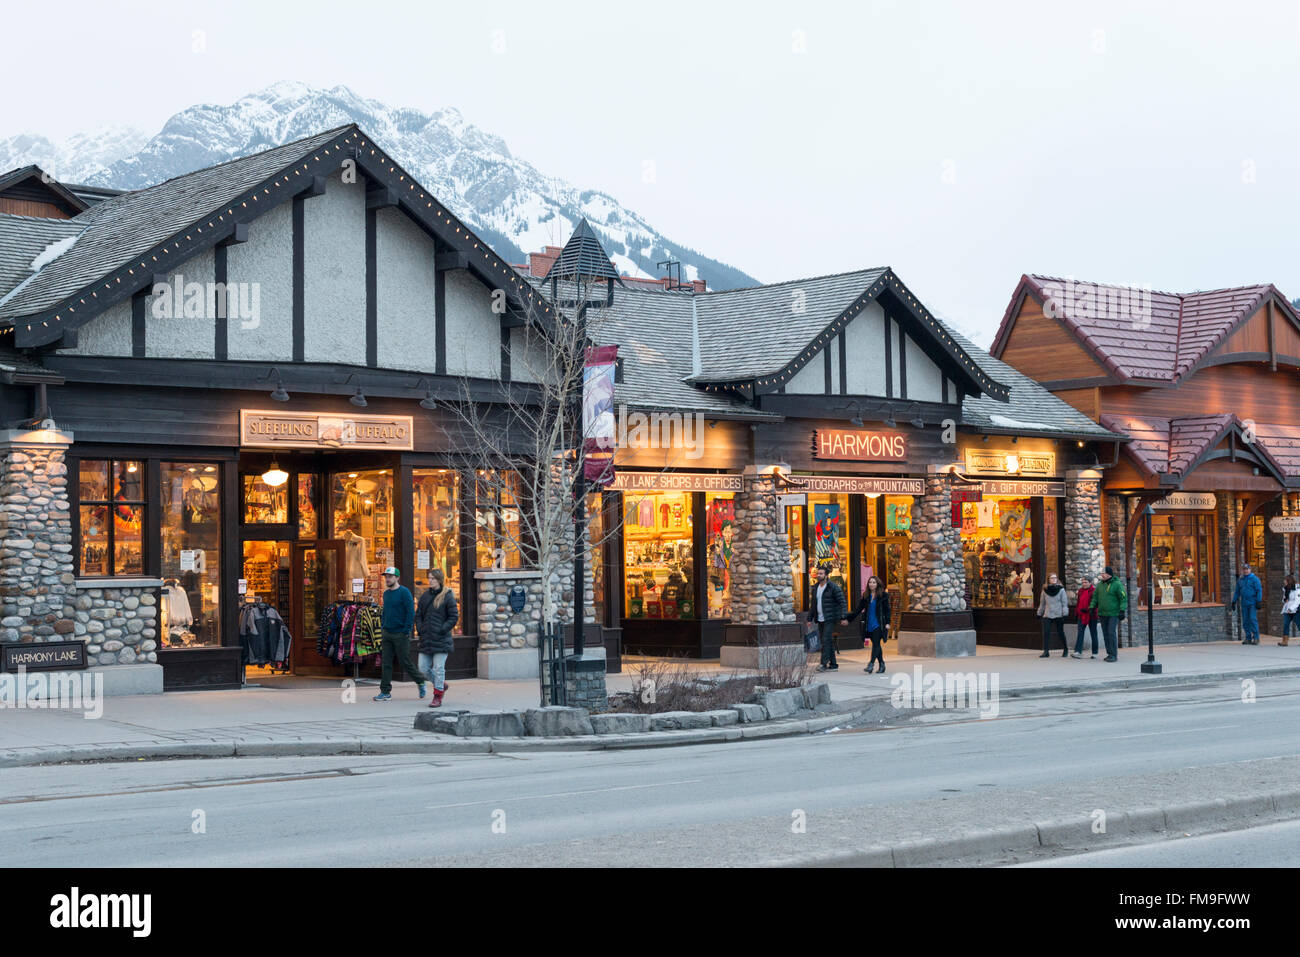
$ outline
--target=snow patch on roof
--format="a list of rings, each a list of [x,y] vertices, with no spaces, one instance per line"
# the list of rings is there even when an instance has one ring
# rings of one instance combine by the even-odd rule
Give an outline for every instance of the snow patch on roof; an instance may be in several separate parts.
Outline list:
[[[993,425],[1005,428],[1028,430],[1059,430],[1059,426],[1042,423],[1026,422],[994,413],[989,416],[990,420]]]
[[[68,251],[75,243],[80,235],[67,237],[49,245],[32,261],[30,267],[33,272],[38,272],[47,265]]]

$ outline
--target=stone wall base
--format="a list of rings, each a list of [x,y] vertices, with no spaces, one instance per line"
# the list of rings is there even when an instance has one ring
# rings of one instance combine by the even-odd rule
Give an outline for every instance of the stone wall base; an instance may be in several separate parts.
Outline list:
[[[37,687],[44,687],[50,676],[77,675],[81,683],[91,681],[98,685],[102,681],[102,694],[106,697],[133,695],[162,694],[164,690],[163,681],[163,669],[159,664],[141,664],[97,666],[75,671],[52,671],[30,672],[26,674],[29,689],[34,679],[42,683]],[[15,685],[17,673],[0,673],[0,691],[11,701],[19,691]]]
[[[975,656],[977,642],[975,629],[964,629],[947,631],[900,631],[897,641],[897,653],[901,655],[924,657],[947,658]]]
[[[796,666],[806,658],[806,653],[801,640],[798,644],[738,645],[724,644],[720,650],[720,663],[722,667],[755,670]]]
[[[600,655],[590,654],[570,656],[566,659],[566,685],[567,707],[572,708],[585,709],[589,711],[604,711],[608,706],[607,690],[605,674],[605,659],[602,651]]]

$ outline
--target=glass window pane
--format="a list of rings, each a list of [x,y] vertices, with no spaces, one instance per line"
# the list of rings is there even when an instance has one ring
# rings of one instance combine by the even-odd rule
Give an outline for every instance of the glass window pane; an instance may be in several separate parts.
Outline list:
[[[84,502],[105,502],[109,500],[108,485],[109,463],[105,460],[82,460],[79,469],[80,499]]]
[[[143,490],[144,470],[142,461],[117,461],[113,462],[114,484],[114,501],[141,502],[145,500]]]
[[[365,591],[378,601],[383,593],[382,574],[384,568],[394,565],[394,484],[391,469],[334,473],[331,478],[331,519],[335,537],[344,540],[347,544],[344,575],[350,591],[350,580],[360,578],[365,582]]]
[[[708,582],[707,597],[709,618],[731,618],[731,575],[730,570],[735,517],[734,504],[734,493],[708,493],[706,497]]]
[[[244,506],[243,523],[248,524],[286,524],[289,520],[288,495],[288,483],[277,486],[270,486],[258,475],[243,475],[243,496]]]
[[[164,462],[160,466],[161,571],[164,582],[160,612],[163,620],[162,640],[163,646],[208,646],[220,644],[221,502],[218,468],[213,464]]]
[[[963,559],[972,606],[988,608],[1033,607],[1034,601],[1031,506],[1031,499],[985,496],[983,501],[962,503],[962,529]]]
[[[300,474],[298,478],[298,496],[299,538],[313,540],[320,537],[318,517],[315,504],[319,477],[314,474]]]
[[[524,533],[517,504],[518,498],[522,491],[522,483],[517,472],[479,471],[478,476],[478,490],[476,502],[476,552],[477,566],[481,568],[500,566],[506,569],[523,568],[522,546]]]
[[[413,507],[413,538],[416,560],[413,593],[416,600],[429,588],[428,571],[436,567],[443,571],[446,583],[463,607],[465,598],[462,592],[459,531],[459,474],[449,469],[417,469],[412,471]],[[462,634],[463,612],[454,629],[455,634]]]
[[[628,618],[666,618],[697,619],[697,610],[694,605],[693,520],[690,492],[647,492],[625,495],[625,607]]]
[[[810,495],[808,499],[807,518],[809,524],[808,537],[811,548],[809,559],[809,571],[812,575],[818,566],[824,565],[828,567],[830,577],[838,581],[846,596],[850,595],[850,579],[848,567],[848,495]]]
[[[121,576],[139,575],[143,573],[142,548],[142,530],[143,508],[139,506],[131,506],[118,504],[113,507],[113,521],[114,575]]]
[[[806,598],[808,559],[805,549],[805,542],[802,506],[785,506],[789,563],[793,581],[793,592],[794,608],[798,611],[806,608]]]
[[[590,549],[589,558],[593,581],[593,600],[595,620],[599,625],[605,622],[605,553],[604,542],[605,534],[602,496],[598,493],[588,495],[588,540]]]
[[[108,559],[109,537],[108,524],[108,505],[87,506],[83,505],[79,508],[80,534],[80,574],[87,576],[106,576],[111,574]]]

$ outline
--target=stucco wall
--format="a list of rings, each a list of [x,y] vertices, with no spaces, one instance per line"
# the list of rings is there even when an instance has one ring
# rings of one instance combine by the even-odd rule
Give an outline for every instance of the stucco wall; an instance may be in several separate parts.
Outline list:
[[[433,372],[436,367],[435,252],[432,240],[401,211],[393,208],[383,208],[376,215],[377,305],[378,329],[378,365],[385,368]]]
[[[212,359],[214,355],[216,310],[210,291],[215,280],[215,255],[210,248],[190,259],[168,277],[172,292],[166,296],[149,296],[146,300],[146,357]],[[202,291],[201,303],[191,299],[190,284],[196,284]],[[177,280],[183,295],[177,295]],[[188,315],[191,309],[202,314]]]
[[[343,183],[341,173],[330,177],[325,195],[306,200],[304,207],[304,357],[307,362],[323,362],[364,365],[366,360],[365,295],[365,189],[361,178],[352,183]]]
[[[254,319],[230,320],[227,333],[228,353],[231,360],[275,361],[286,362],[292,360],[292,291],[293,287],[292,202],[283,202],[251,223],[247,242],[227,247],[227,282],[255,284],[258,291],[258,316]]]
[[[908,399],[935,402],[942,402],[943,375],[939,368],[916,341],[909,339],[907,346],[907,371]]]
[[[511,351],[511,377],[513,381],[535,382],[548,373],[547,359],[538,336],[530,333],[522,327],[513,327],[511,331],[510,347]]]
[[[110,308],[78,330],[78,347],[66,350],[65,354],[85,356],[132,356],[132,301],[128,299]]]
[[[884,316],[882,307],[873,300],[848,325],[845,330],[847,362],[847,393],[854,395],[872,395],[883,396],[885,391],[884,342]]]
[[[446,317],[447,374],[487,378],[498,378],[501,372],[500,353],[500,319],[491,309],[491,292],[467,270],[457,269],[446,272]]]

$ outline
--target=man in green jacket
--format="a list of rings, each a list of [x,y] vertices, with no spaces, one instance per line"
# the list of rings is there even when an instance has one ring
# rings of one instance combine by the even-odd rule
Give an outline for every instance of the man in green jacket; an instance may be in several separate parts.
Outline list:
[[[382,630],[380,694],[373,697],[375,701],[391,700],[392,677],[394,657],[399,661],[407,677],[418,683],[418,694],[421,699],[425,697],[426,687],[423,674],[412,664],[410,654],[410,636],[414,621],[414,602],[410,591],[399,583],[399,571],[394,567],[387,567],[384,572],[385,589],[382,604]]]
[[[1107,655],[1104,661],[1111,662],[1117,661],[1118,642],[1117,637],[1118,624],[1125,616],[1127,605],[1127,592],[1124,584],[1115,578],[1111,567],[1107,566],[1101,576],[1089,607],[1099,616]]]

